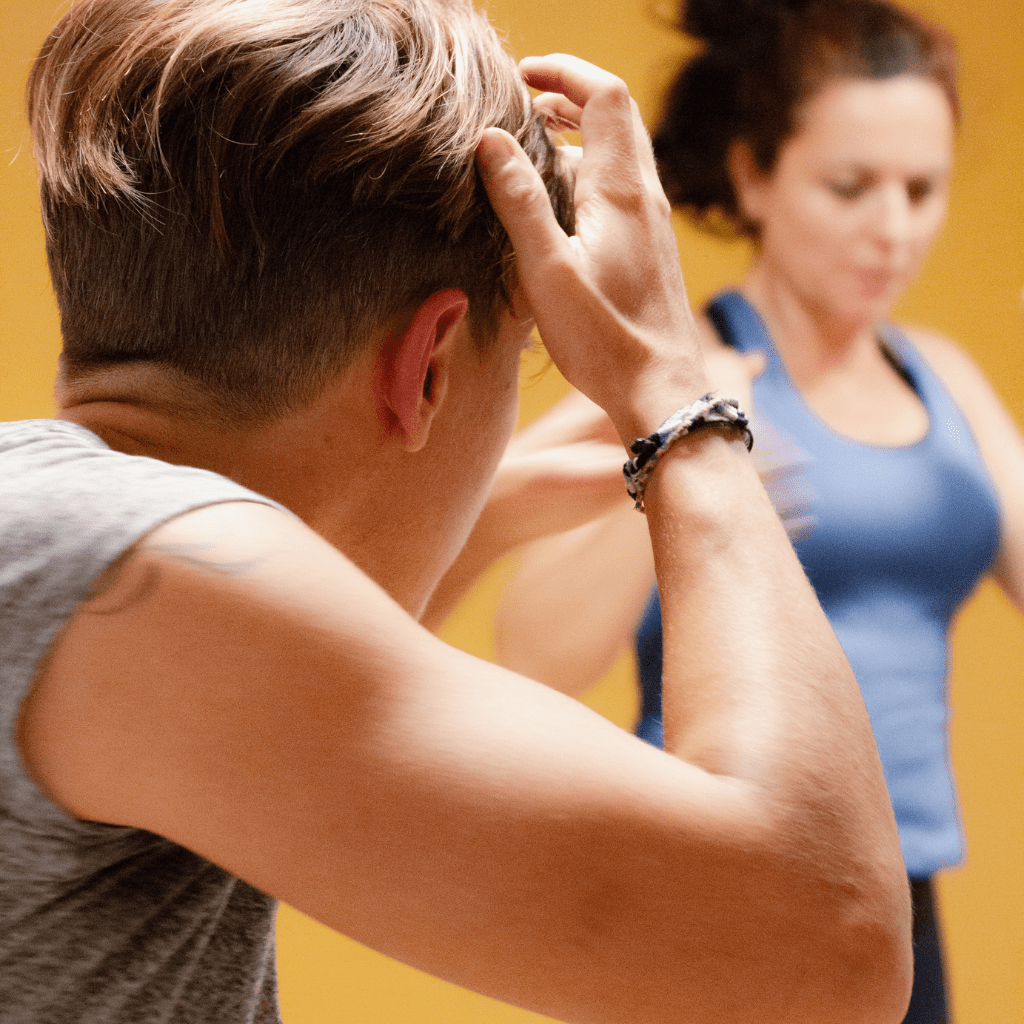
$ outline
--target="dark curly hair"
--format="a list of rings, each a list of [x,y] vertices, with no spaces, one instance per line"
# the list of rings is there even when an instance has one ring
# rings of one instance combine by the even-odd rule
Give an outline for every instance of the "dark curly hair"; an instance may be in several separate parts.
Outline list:
[[[758,168],[767,173],[774,168],[781,145],[798,129],[800,107],[828,81],[837,78],[884,79],[907,73],[929,78],[943,89],[956,122],[960,122],[956,44],[949,33],[884,0],[687,0],[681,9],[678,27],[704,44],[699,52],[681,68],[667,92],[653,144],[669,201],[688,212],[700,227],[756,237],[757,229],[741,213],[727,168],[728,151],[733,141],[746,141]]]

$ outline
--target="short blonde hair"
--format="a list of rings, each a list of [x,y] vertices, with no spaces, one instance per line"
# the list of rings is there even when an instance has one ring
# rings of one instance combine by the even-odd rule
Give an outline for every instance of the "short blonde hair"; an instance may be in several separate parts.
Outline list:
[[[467,291],[475,329],[486,339],[507,291],[511,248],[475,173],[474,152],[485,127],[498,124],[520,140],[548,183],[560,220],[569,228],[572,214],[567,189],[555,174],[553,145],[533,113],[515,65],[482,15],[460,0],[80,0],[52,31],[32,69],[28,89],[51,271],[61,311],[66,370],[71,377],[109,363],[146,360],[174,368],[196,380],[239,416],[269,417],[303,404],[346,364],[384,318],[447,286]]]

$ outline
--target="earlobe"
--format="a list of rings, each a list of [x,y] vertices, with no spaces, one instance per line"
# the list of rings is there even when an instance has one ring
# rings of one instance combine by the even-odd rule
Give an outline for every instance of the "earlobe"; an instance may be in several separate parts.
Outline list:
[[[465,317],[468,307],[468,297],[460,289],[446,289],[434,293],[419,306],[410,323],[387,339],[381,349],[376,378],[378,396],[392,432],[396,433],[407,451],[417,451],[425,445],[433,419],[443,403],[447,389],[450,361],[458,326]]]

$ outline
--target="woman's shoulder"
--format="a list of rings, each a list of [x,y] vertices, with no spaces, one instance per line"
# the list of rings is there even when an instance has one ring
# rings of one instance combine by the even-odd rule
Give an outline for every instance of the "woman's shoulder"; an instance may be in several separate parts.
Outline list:
[[[765,355],[761,352],[742,353],[733,347],[724,343],[714,326],[704,313],[697,318],[698,339],[710,382],[716,391],[723,395],[737,398],[743,408],[750,408],[750,392],[753,381],[765,370]]]
[[[994,394],[982,371],[964,348],[944,334],[922,327],[901,325],[899,328],[961,406],[965,408],[981,398],[989,398]]]
[[[971,428],[999,497],[1002,521],[1000,550],[993,567],[994,574],[1010,598],[1020,609],[1024,609],[1024,440],[1014,419],[984,375],[964,349],[940,334],[910,328],[905,333],[941,378],[959,405]]]
[[[914,345],[918,350],[930,360],[935,359],[941,362],[969,359],[963,348],[955,341],[947,335],[929,328],[913,325],[900,324],[898,328]]]

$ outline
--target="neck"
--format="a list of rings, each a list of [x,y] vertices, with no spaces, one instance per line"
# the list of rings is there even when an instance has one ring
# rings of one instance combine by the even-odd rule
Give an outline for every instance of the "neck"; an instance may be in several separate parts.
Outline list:
[[[181,374],[153,364],[129,364],[94,370],[69,382],[62,373],[55,388],[59,419],[74,421],[98,434],[113,450],[210,470],[284,503],[312,526],[321,518],[315,489],[310,487],[310,445],[296,442],[314,428],[316,402],[312,408],[266,421],[249,421],[226,413],[211,396]]]
[[[282,504],[340,550],[413,614],[418,614],[434,582],[412,552],[399,550],[387,520],[392,510],[410,507],[406,496],[392,493],[402,474],[388,471],[392,461],[405,453],[392,453],[378,417],[367,368],[358,364],[350,368],[309,405],[269,421],[248,422],[225,416],[210,397],[184,378],[153,365],[130,365],[96,371],[71,383],[60,377],[55,388],[59,419],[75,422],[94,432],[113,450],[213,471]],[[379,453],[377,458],[366,459],[367,452]]]
[[[755,306],[767,325],[780,356],[794,379],[801,387],[811,386],[818,378],[840,369],[868,351],[877,349],[876,322],[847,319],[822,305],[802,296],[785,281],[772,272],[761,257],[756,256],[742,289],[746,298]]]

